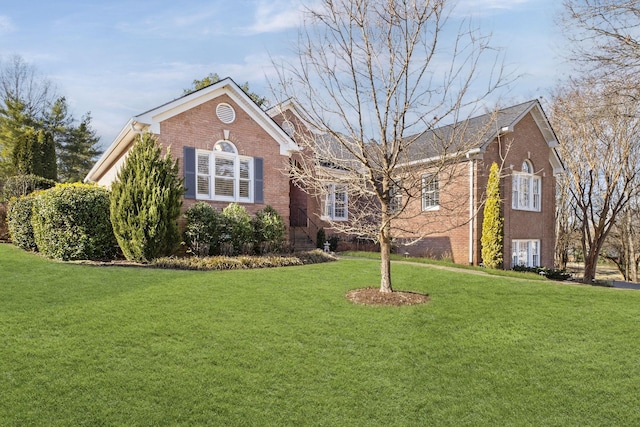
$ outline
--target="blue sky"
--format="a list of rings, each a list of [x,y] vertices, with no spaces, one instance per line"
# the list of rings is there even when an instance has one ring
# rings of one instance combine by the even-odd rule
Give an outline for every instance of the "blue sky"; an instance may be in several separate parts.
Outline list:
[[[0,0],[0,61],[17,54],[33,65],[56,85],[59,93],[66,96],[74,116],[79,118],[89,110],[104,149],[131,117],[178,97],[194,81],[214,71],[223,77],[230,76],[239,83],[249,81],[252,91],[269,96],[268,81],[274,77],[270,56],[283,57],[291,56],[299,22],[300,1],[280,0],[180,0],[100,0],[41,0],[25,2]],[[459,0],[453,17],[472,17],[484,32],[493,34],[492,45],[504,49],[506,66],[521,76],[503,98],[512,104],[547,95],[557,81],[565,76],[567,67],[560,56],[562,45],[561,35],[553,21],[562,10],[558,0]]]

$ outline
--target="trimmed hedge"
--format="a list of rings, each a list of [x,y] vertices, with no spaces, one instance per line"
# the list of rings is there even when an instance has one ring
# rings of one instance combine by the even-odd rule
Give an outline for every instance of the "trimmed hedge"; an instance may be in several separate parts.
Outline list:
[[[33,214],[31,220],[35,242],[39,251],[48,257],[63,260],[106,260],[113,259],[117,252],[117,244],[109,217],[109,193],[107,189],[92,185],[78,184],[62,184],[50,189],[36,193],[34,199]]]
[[[37,251],[37,247],[31,220],[35,198],[34,196],[30,195],[17,198],[12,198],[8,204],[7,217],[9,233],[13,244],[24,250],[31,251]]]

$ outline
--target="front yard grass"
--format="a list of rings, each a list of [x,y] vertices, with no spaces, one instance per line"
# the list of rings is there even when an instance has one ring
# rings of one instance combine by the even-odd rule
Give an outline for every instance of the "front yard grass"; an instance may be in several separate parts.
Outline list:
[[[345,297],[347,290],[377,285],[379,268],[375,260],[351,259],[316,265],[254,270],[200,272],[123,267],[100,267],[53,262],[8,245],[0,245],[0,426],[139,425],[385,425],[563,425],[640,425],[640,329],[637,325],[640,303],[639,292],[453,272],[422,266],[394,264],[395,288],[430,294],[429,304],[403,307],[372,307],[351,304]]]

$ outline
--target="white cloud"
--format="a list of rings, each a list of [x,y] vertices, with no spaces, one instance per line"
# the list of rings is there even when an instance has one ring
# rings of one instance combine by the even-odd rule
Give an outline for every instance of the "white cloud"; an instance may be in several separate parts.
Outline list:
[[[298,27],[302,21],[303,6],[297,1],[276,1],[260,0],[257,5],[254,17],[254,22],[244,30],[252,34],[278,32]]]
[[[11,32],[15,30],[15,27],[9,17],[2,15],[0,15],[0,34],[10,33]]]

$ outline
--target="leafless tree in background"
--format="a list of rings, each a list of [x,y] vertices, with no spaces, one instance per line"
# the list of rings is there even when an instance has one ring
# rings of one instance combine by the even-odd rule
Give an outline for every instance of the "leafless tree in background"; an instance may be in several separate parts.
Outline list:
[[[445,0],[373,0],[322,0],[307,11],[304,26],[299,34],[297,63],[275,64],[281,72],[277,91],[284,98],[297,99],[313,130],[310,134],[298,134],[298,141],[305,149],[305,161],[292,171],[299,184],[312,194],[322,197],[327,191],[327,182],[347,188],[349,204],[358,208],[349,209],[349,222],[332,222],[333,228],[355,235],[370,237],[381,245],[381,292],[392,292],[390,257],[392,241],[403,221],[414,214],[411,209],[422,196],[420,189],[438,181],[442,201],[449,185],[462,172],[458,161],[485,135],[487,129],[471,127],[464,119],[478,113],[479,103],[505,84],[505,77],[496,51],[489,45],[490,39],[467,22],[457,23],[449,16],[453,2]],[[414,164],[414,160],[427,158],[431,161]],[[453,123],[459,123],[434,132],[436,128]],[[451,200],[450,205],[460,209],[460,204]]]
[[[577,223],[581,232],[581,244],[584,257],[584,282],[591,282],[595,277],[597,262],[606,239],[623,212],[628,208],[633,196],[640,188],[639,172],[640,164],[640,105],[612,87],[613,83],[593,78],[568,81],[555,95],[551,111],[552,123],[560,142],[559,150],[566,167],[565,185],[571,196]]]

